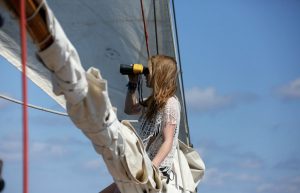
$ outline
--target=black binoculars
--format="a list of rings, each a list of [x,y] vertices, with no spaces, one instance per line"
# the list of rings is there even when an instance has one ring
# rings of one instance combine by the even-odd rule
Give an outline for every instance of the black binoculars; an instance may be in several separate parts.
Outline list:
[[[149,70],[148,67],[146,67],[141,64],[121,64],[120,67],[120,73],[123,75],[129,75],[134,74],[139,75],[137,74],[142,74],[146,75],[149,74]]]

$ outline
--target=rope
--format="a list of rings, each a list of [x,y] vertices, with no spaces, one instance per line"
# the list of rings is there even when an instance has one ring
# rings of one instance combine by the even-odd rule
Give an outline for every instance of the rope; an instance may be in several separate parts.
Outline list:
[[[29,167],[28,146],[29,148],[28,139],[29,134],[28,123],[28,119],[27,98],[27,89],[26,68],[27,52],[26,35],[26,12],[25,14],[26,9],[25,0],[21,0],[20,7],[20,14],[21,44],[21,52],[22,72],[22,96],[24,105],[23,106],[23,191],[24,193],[28,193],[29,187],[29,176],[28,171]]]
[[[44,4],[45,3],[44,0],[42,0],[38,6],[33,14],[27,18],[27,22],[31,21],[39,12],[42,7]]]
[[[69,116],[67,115],[69,114],[61,112],[52,110],[50,109],[45,108],[37,106],[31,104],[27,104],[28,107],[39,110],[46,112],[48,112],[54,114],[65,116]],[[21,104],[23,105],[24,103],[18,100],[5,96],[0,94],[0,98],[13,102],[17,104]]]
[[[180,83],[182,86],[182,95],[183,95],[182,99],[184,110],[185,117],[186,123],[186,128],[185,126],[186,133],[186,137],[187,143],[190,147],[191,143],[189,132],[188,120],[187,115],[186,104],[185,97],[185,93],[183,84],[182,69],[181,64],[180,49],[178,37],[177,23],[176,19],[175,6],[174,0],[172,0],[172,5],[173,15],[175,31],[176,40],[176,44],[178,57],[178,61],[180,69]]]
[[[155,33],[156,47],[156,53],[158,56],[159,53],[158,42],[157,27],[156,12],[156,7],[155,0],[153,0],[153,5],[154,19],[155,29]]]
[[[140,0],[141,6],[142,16],[143,20],[144,32],[146,43],[147,53],[149,59],[150,57],[149,47],[148,38],[148,34],[146,24],[144,13],[144,11],[143,0]]]

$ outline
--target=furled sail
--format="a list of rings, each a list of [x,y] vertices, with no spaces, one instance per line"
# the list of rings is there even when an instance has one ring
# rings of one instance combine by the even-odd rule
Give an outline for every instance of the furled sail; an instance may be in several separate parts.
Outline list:
[[[170,6],[170,1],[164,0],[128,0],[125,2],[122,0],[86,0],[82,1],[56,0],[51,0],[48,3],[61,24],[67,35],[79,53],[83,67],[87,70],[89,67],[93,66],[100,69],[103,77],[108,80],[109,92],[112,103],[118,110],[117,112],[119,119],[133,119],[123,113],[125,96],[127,91],[126,84],[128,80],[126,76],[122,76],[119,72],[119,68],[120,64],[140,63],[147,64],[148,53],[147,48],[148,46],[150,55],[161,54],[177,57],[174,36],[175,38],[172,16],[172,6]],[[0,55],[4,57],[9,63],[21,70],[20,55],[20,45],[18,24],[15,18],[10,14],[1,5],[0,12],[4,20],[4,24],[0,29]],[[63,107],[65,106],[65,100],[61,97],[55,96],[52,91],[52,87],[50,83],[50,73],[36,57],[36,48],[32,43],[28,43],[28,77]],[[190,145],[183,90],[180,75],[178,80],[179,86],[177,95],[181,102],[182,107],[180,139]],[[144,17],[141,15],[144,11]],[[142,89],[147,92],[146,88]]]

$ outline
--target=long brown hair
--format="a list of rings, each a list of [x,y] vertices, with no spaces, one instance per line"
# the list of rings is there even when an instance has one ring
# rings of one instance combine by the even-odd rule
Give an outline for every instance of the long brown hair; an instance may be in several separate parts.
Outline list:
[[[176,61],[173,57],[162,55],[157,55],[151,57],[148,62],[150,68],[149,70],[151,75],[150,82],[152,89],[152,93],[149,98],[145,101],[146,109],[146,118],[152,118],[157,112],[163,108],[167,101],[170,97],[174,96],[177,89],[177,65]]]

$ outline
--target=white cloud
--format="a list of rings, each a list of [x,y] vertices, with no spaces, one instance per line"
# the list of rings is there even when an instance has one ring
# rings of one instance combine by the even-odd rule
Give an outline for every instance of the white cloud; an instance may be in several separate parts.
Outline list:
[[[300,188],[299,177],[300,176],[289,176],[291,177],[276,180],[271,182],[263,183],[258,186],[256,190],[257,193],[295,193],[299,193]]]
[[[248,182],[258,182],[261,178],[260,176],[251,174],[239,174],[235,176],[237,177],[236,178],[241,181]]]
[[[205,172],[205,174],[203,179],[203,183],[205,183],[211,185],[217,186],[221,186],[225,184],[226,184],[226,179],[231,178],[232,178],[232,174],[228,172],[223,172],[216,168],[210,168],[212,169],[207,169]]]
[[[95,160],[90,160],[84,163],[83,167],[86,169],[91,170],[100,170],[101,168],[101,161],[98,159],[93,159]]]
[[[0,155],[1,159],[8,161],[20,161],[22,158],[22,147],[21,138],[20,138],[16,136],[10,136],[6,137],[2,137],[0,140]]]
[[[4,109],[6,105],[6,103],[2,101],[4,100],[0,99],[0,109]]]
[[[19,104],[18,104],[12,101],[13,100],[19,100],[21,99],[17,99],[19,98],[8,93],[4,92],[5,93],[0,93],[0,110],[6,109],[5,110],[10,107],[13,107],[13,105],[21,105]]]
[[[224,169],[214,168],[211,168],[207,169],[205,174],[204,176],[203,183],[214,186],[219,186],[228,185],[228,183],[232,183],[232,182],[236,183],[240,183],[245,182],[245,183],[254,182],[258,182],[261,178],[260,176],[246,173],[242,173],[226,171]]]
[[[5,109],[8,105],[9,107],[9,102],[8,101],[1,97],[0,100],[0,109]],[[0,95],[7,96],[8,96],[8,94],[2,93],[0,93]]]
[[[300,78],[298,78],[278,88],[277,89],[277,93],[282,99],[287,100],[293,100],[300,99]]]
[[[63,159],[67,158],[72,154],[77,153],[77,151],[81,151],[81,148],[91,148],[89,142],[87,141],[80,140],[76,138],[72,138],[68,137],[68,138],[58,138],[44,140],[40,140],[30,139],[29,146],[30,155],[30,159],[34,161],[39,161],[40,159],[55,160],[58,158],[62,158]],[[22,140],[21,132],[12,132],[12,133],[0,135],[0,158],[6,161],[11,162],[18,162],[22,160],[23,147]]]
[[[251,102],[257,99],[257,96],[253,94],[249,93],[240,93],[238,94],[236,93],[228,95],[220,95],[215,88],[211,87],[208,87],[203,89],[198,87],[195,87],[191,89],[186,91],[186,100],[188,107],[194,110],[196,110],[200,112],[214,112],[222,110],[233,107],[237,105],[242,102]]]
[[[36,142],[32,142],[30,149],[32,154],[32,156],[39,155],[47,155],[55,157],[62,156],[66,154],[67,153],[67,149],[61,145],[57,144],[53,144],[44,142],[38,142],[34,141]]]
[[[22,149],[23,151],[22,144],[22,138],[12,137],[5,138],[3,137],[0,141],[0,155],[1,159],[8,161],[20,161],[22,158]],[[68,153],[67,149],[61,145],[43,142],[32,141],[30,142],[30,146],[29,148],[30,154],[33,158],[37,157],[46,156],[50,157],[55,158],[63,156]]]
[[[249,188],[249,192],[260,193],[299,193],[300,187],[300,177],[298,174],[294,175],[290,174],[284,175],[278,175],[278,171],[273,170],[276,173],[271,173],[271,179],[270,174],[266,175],[265,172],[266,170],[262,171],[256,170],[258,171],[248,170],[241,170],[237,164],[235,164],[236,166],[233,170],[224,166],[218,166],[216,167],[209,165],[208,166],[202,182],[204,186],[208,187],[213,190],[234,187],[236,184],[240,187],[244,187]]]
[[[262,166],[262,161],[258,160],[254,160],[248,159],[249,160],[244,160],[244,161],[240,163],[240,166],[244,168],[255,169],[261,168]]]
[[[80,174],[85,173],[94,173],[94,171],[97,171],[97,175],[100,175],[102,177],[108,177],[110,178],[111,176],[103,160],[98,158],[98,159],[93,158],[91,159],[85,160],[83,164],[81,164],[80,171],[79,169]]]
[[[194,87],[186,92],[186,100],[188,105],[192,108],[202,111],[212,111],[220,109],[225,108],[232,105],[234,99],[230,96],[222,96],[218,95],[216,89],[212,87],[209,87],[205,89],[197,88],[199,87]]]
[[[208,159],[212,157],[215,157],[216,153],[219,156],[227,156],[231,157],[236,156],[237,152],[237,145],[234,144],[224,145],[219,144],[217,141],[211,139],[201,138],[197,138],[193,145],[194,145],[194,148],[199,152],[200,152],[203,157]]]
[[[258,188],[257,186],[257,192],[259,193],[268,191],[272,189],[273,188],[273,184],[269,183],[263,183],[265,184],[261,184]]]

